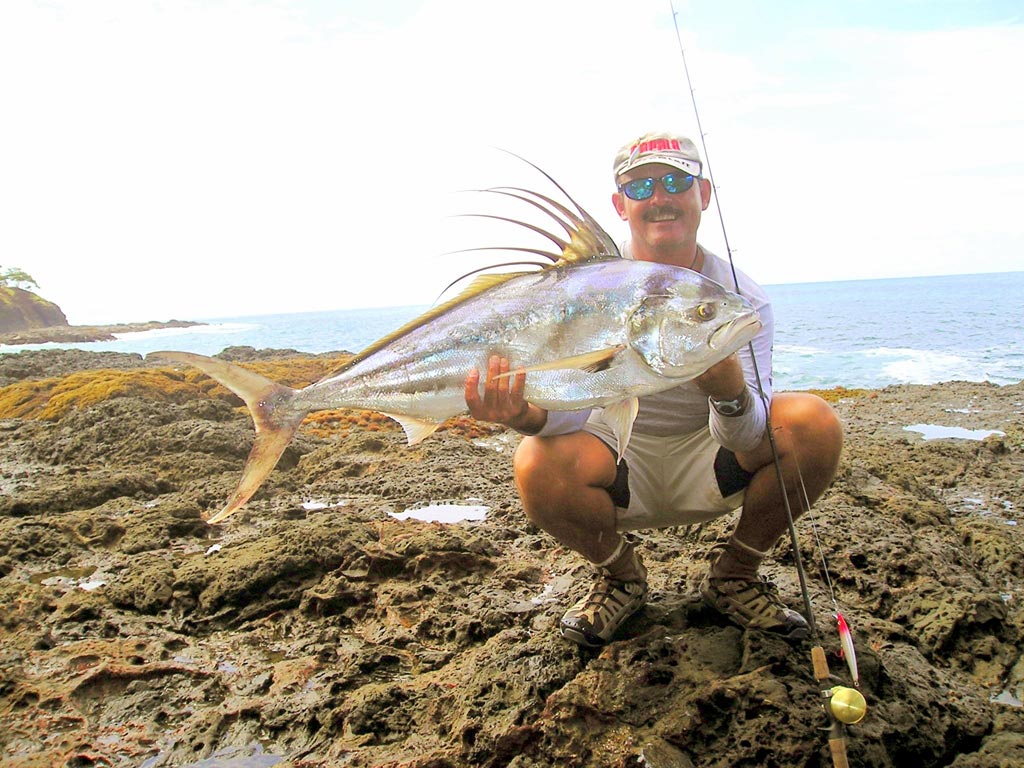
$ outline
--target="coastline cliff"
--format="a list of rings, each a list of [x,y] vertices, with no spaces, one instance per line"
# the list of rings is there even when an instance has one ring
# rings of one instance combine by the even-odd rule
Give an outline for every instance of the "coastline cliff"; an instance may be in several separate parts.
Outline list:
[[[60,307],[30,291],[17,287],[0,285],[0,334],[25,331],[32,329],[53,327],[53,328],[69,326],[66,316]]]
[[[65,314],[58,305],[45,299],[30,291],[15,287],[0,285],[0,346],[11,345],[41,344],[49,342],[74,343],[114,340],[116,334],[139,332],[160,328],[189,327],[203,324],[198,322],[174,320],[126,323],[96,326],[70,326]]]

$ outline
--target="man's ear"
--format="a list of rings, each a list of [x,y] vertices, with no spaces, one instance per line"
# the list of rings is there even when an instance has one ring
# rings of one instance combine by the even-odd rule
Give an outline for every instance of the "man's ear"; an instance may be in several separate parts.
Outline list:
[[[710,180],[705,178],[699,178],[698,182],[702,200],[702,211],[707,210],[712,198],[712,188]]]
[[[611,197],[613,206],[614,206],[618,214],[623,221],[627,220],[624,196],[622,192],[614,192]]]

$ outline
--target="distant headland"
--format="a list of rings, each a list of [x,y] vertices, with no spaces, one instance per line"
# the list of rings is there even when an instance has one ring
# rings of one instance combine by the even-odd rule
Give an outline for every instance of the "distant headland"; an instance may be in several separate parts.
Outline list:
[[[40,344],[49,342],[68,343],[106,341],[115,340],[115,334],[138,332],[162,328],[176,328],[203,325],[197,322],[174,320],[92,326],[74,326],[69,324],[63,311],[55,304],[28,290],[7,284],[0,280],[0,345]]]
[[[173,320],[166,321],[153,321],[95,326],[75,326],[69,325],[44,327],[0,333],[0,345],[13,345],[38,344],[50,342],[67,343],[110,341],[116,338],[115,334],[131,333],[164,328],[179,328],[190,327],[205,324],[200,322]]]

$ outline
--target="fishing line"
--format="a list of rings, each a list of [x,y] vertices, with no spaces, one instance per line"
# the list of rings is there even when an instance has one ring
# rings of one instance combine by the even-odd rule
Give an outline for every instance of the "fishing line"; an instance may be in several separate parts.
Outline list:
[[[780,457],[774,435],[770,412],[761,375],[752,342],[748,346],[759,395],[765,407],[766,415],[766,431],[773,460],[777,482],[780,489],[786,516],[804,607],[805,620],[807,621],[811,637],[815,642],[819,642],[819,638],[808,587],[806,574],[801,555],[792,509],[783,476]],[[677,17],[673,1],[669,0],[678,44],[699,133],[708,177],[714,191],[714,197],[730,268],[737,293],[740,292],[738,277],[734,262],[732,249],[729,242],[717,187],[715,182],[708,150],[685,54],[685,49],[682,43]]]
[[[812,519],[808,516],[807,521],[811,528],[816,548],[820,558],[823,571],[828,588],[834,612],[833,616],[836,620],[841,646],[841,656],[846,662],[854,686],[859,689],[860,685],[860,680],[852,634],[849,626],[839,606],[823,546],[816,527]],[[799,461],[794,451],[793,457],[798,479],[804,511],[810,513],[811,506]],[[857,703],[861,709],[866,708],[866,703],[862,700]]]
[[[848,768],[845,726],[861,721],[866,711],[866,701],[857,689],[833,685],[834,678],[829,671],[827,659],[819,638],[791,506],[783,475],[780,457],[762,380],[752,342],[748,346],[759,394],[766,408],[766,432],[786,516],[794,558],[804,604],[805,616],[813,643],[811,654],[814,676],[819,684],[824,708],[829,719],[828,740],[834,768]],[[702,146],[709,180],[714,191],[714,197],[736,292],[740,292],[737,272],[727,234],[717,187],[714,182],[709,156],[673,2],[669,0],[673,21]],[[812,528],[825,571],[839,627],[840,637],[844,650],[849,649],[848,664],[856,686],[858,678],[851,634],[839,612],[820,541],[812,523]],[[791,436],[789,436],[805,512],[810,512],[810,503]]]
[[[814,522],[808,517],[807,522],[810,526],[815,543],[821,562],[823,571],[833,607],[836,613],[840,612],[833,584],[821,540]],[[804,511],[809,514],[811,507],[799,461],[794,450],[793,457],[797,473]]]

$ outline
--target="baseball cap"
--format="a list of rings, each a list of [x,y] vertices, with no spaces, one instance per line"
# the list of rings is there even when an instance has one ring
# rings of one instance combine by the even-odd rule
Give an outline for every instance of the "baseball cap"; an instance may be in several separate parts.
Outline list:
[[[624,145],[617,153],[614,160],[614,174],[616,178],[634,168],[649,164],[663,164],[676,168],[694,176],[700,176],[702,168],[702,163],[696,146],[689,138],[664,132],[652,132]]]

